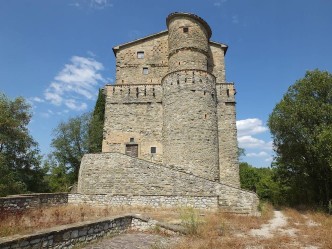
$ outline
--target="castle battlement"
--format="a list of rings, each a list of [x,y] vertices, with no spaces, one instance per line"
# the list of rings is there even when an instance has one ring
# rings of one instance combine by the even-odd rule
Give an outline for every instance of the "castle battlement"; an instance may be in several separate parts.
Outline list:
[[[160,84],[137,84],[133,85],[106,85],[106,95],[110,103],[124,103],[153,102],[160,102],[161,104],[162,98],[162,89]]]

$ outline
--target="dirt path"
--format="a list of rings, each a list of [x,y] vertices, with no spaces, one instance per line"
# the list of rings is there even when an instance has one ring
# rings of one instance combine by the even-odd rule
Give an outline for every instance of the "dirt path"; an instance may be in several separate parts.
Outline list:
[[[298,228],[290,227],[286,216],[280,211],[274,211],[274,216],[267,224],[263,224],[260,229],[253,229],[249,231],[249,235],[251,236],[258,237],[262,239],[267,239],[280,235],[286,235],[293,238],[293,246],[298,246],[295,248],[308,249],[318,249],[321,247],[311,245],[301,246],[300,245],[298,240],[298,236],[297,232],[300,230],[296,229]],[[310,224],[314,221],[309,221],[311,222]],[[309,222],[306,223],[309,224]]]
[[[262,225],[262,227],[258,229],[253,229],[248,233],[252,236],[257,236],[262,237],[269,238],[273,237],[273,234],[279,230],[280,231],[286,231],[283,229],[281,229],[287,225],[287,219],[285,215],[280,211],[274,211],[274,215],[273,219],[270,220],[269,223]]]

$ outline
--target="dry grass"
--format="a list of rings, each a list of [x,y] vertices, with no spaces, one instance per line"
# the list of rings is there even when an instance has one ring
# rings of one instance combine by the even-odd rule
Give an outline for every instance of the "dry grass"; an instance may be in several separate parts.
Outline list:
[[[332,216],[323,213],[311,211],[312,212],[301,212],[287,208],[281,211],[287,218],[287,225],[277,229],[273,232],[271,237],[254,237],[249,234],[249,230],[258,228],[263,224],[267,223],[273,216],[273,210],[270,205],[266,205],[262,211],[262,217],[257,217],[241,216],[232,214],[218,213],[211,213],[206,215],[204,222],[199,225],[197,234],[194,236],[186,236],[179,242],[177,246],[171,249],[204,249],[221,248],[225,249],[236,248],[243,248],[247,249],[252,248],[288,248],[313,248],[332,249]]]
[[[185,236],[174,249],[200,249],[223,248],[243,248],[247,245],[256,244],[254,239],[249,242],[243,235],[251,229],[259,228],[265,222],[273,216],[273,209],[271,205],[266,204],[262,211],[262,216],[258,217],[219,212],[206,212],[199,225],[196,234]]]
[[[20,233],[20,234],[33,232],[44,228],[77,222],[130,213],[142,214],[163,222],[183,224],[189,230],[189,234],[180,238],[178,244],[173,249],[202,249],[221,248],[225,249],[230,248],[303,248],[313,246],[324,249],[332,249],[332,216],[323,213],[311,211],[298,211],[287,208],[282,210],[283,214],[287,217],[287,225],[273,232],[272,237],[268,238],[260,237],[254,237],[249,234],[249,230],[259,228],[273,217],[273,206],[265,204],[262,208],[262,216],[256,217],[218,212],[209,212],[200,210],[188,209],[155,209],[139,207],[126,207],[112,208],[103,206],[71,205],[32,210],[27,212],[9,216],[2,213],[0,228],[0,237]],[[290,230],[294,231],[292,236],[286,232]]]
[[[78,205],[62,205],[64,206],[49,207],[13,213],[7,212],[0,212],[0,237],[8,236],[16,234],[26,234],[47,228],[79,222],[94,220],[101,218],[108,217],[130,213],[136,213],[143,214],[161,221],[168,222],[179,219],[179,215],[176,209],[165,209],[159,210],[142,207],[114,207],[100,206]]]
[[[298,240],[301,244],[306,245],[317,245],[321,248],[327,248],[332,249],[332,216],[325,213],[314,211],[302,211],[300,212],[293,209],[288,208],[283,211],[288,218],[289,226],[297,229],[297,234]]]

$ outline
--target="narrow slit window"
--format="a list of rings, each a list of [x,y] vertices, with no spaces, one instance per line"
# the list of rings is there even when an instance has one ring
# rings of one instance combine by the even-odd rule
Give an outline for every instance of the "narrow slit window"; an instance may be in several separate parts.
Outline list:
[[[143,59],[144,57],[144,52],[142,51],[138,51],[137,54],[137,58],[139,59]]]
[[[156,147],[151,147],[151,154],[156,154]]]
[[[143,74],[146,75],[150,72],[149,71],[147,67],[143,67]]]

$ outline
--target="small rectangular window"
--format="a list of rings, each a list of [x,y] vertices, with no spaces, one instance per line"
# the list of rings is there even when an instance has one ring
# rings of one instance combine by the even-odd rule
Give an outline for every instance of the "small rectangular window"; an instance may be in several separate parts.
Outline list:
[[[188,33],[189,29],[188,27],[183,27],[183,31],[184,33]]]
[[[156,152],[156,147],[151,147],[151,154],[155,154]]]
[[[143,51],[139,51],[138,53],[137,51],[137,58],[139,59],[143,59],[144,57],[144,52]]]
[[[149,72],[147,67],[143,67],[143,74],[146,75],[149,73]]]
[[[134,138],[130,138],[130,142],[134,142]]]

